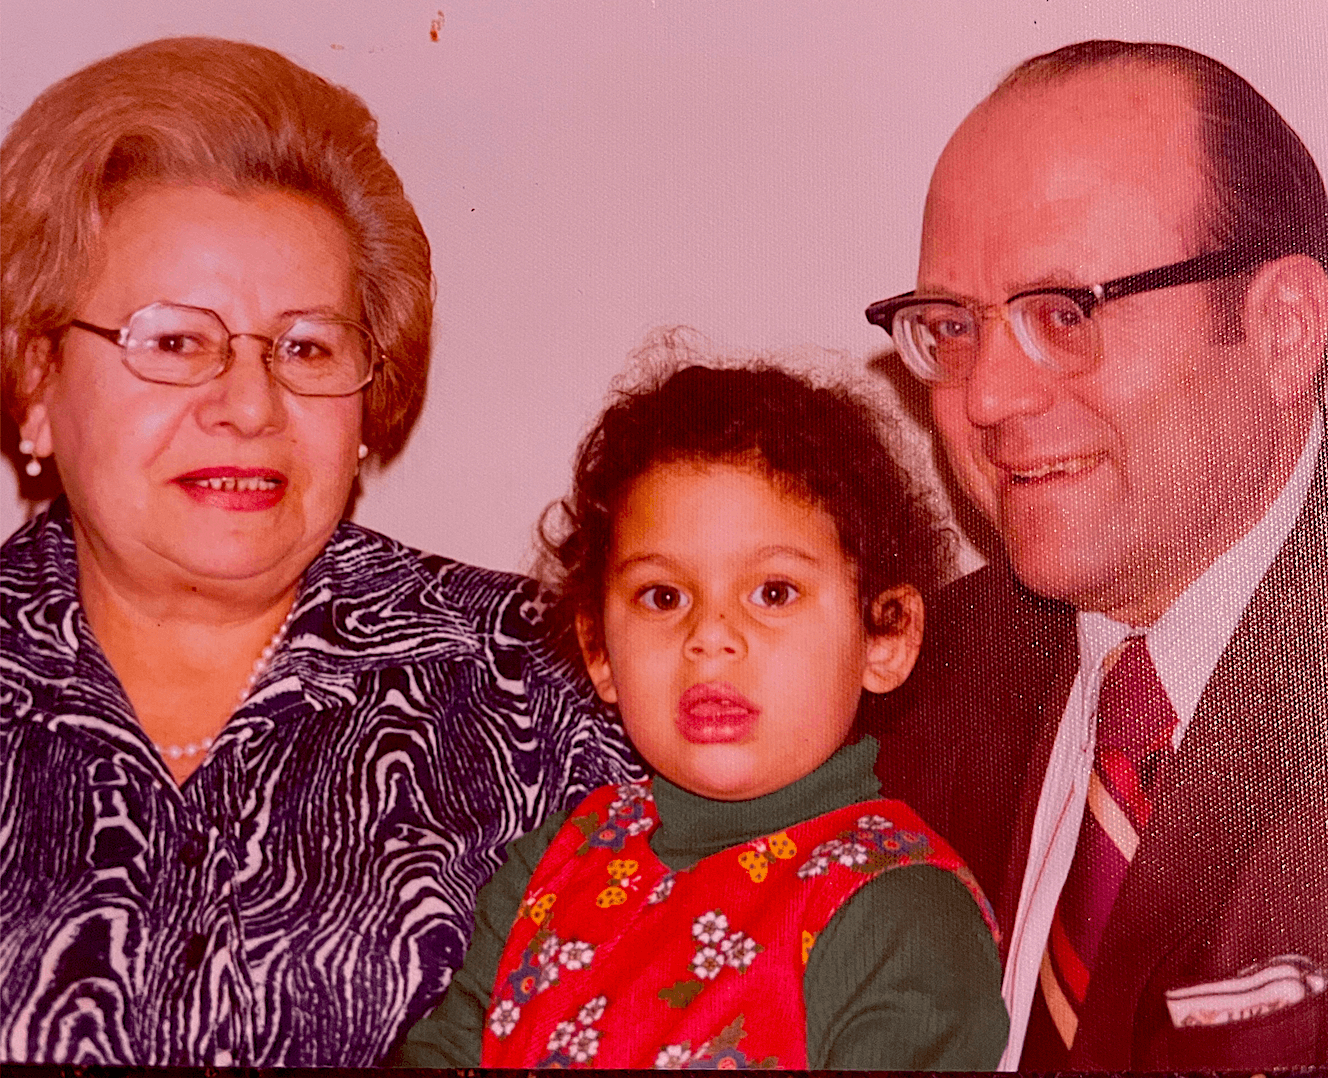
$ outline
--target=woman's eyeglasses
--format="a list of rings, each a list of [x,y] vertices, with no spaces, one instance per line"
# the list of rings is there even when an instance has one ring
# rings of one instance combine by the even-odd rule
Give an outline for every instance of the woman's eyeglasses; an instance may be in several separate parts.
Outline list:
[[[233,340],[247,337],[265,343],[264,361],[274,381],[298,396],[335,397],[350,395],[365,387],[372,380],[380,351],[370,331],[356,321],[318,314],[297,314],[273,337],[249,333],[231,333],[215,312],[202,308],[158,302],[132,313],[124,327],[117,329],[97,326],[77,319],[67,325],[99,335],[122,348],[124,365],[139,378],[153,383],[195,387],[216,378],[229,368],[234,358]]]

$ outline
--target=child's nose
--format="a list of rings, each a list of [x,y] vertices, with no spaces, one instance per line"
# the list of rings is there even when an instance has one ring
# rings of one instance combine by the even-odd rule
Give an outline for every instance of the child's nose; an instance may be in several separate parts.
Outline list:
[[[730,613],[717,606],[698,607],[692,627],[685,643],[685,651],[689,658],[700,659],[724,656],[745,656],[745,642]]]

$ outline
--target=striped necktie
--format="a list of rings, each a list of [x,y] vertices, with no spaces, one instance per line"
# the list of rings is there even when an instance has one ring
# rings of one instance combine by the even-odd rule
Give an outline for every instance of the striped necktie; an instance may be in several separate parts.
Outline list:
[[[1157,674],[1142,636],[1130,637],[1108,657],[1098,699],[1096,746],[1086,805],[1075,855],[1058,901],[1040,971],[1039,986],[1020,1063],[1021,1069],[1050,1069],[1066,1064],[1107,921],[1151,810],[1151,793],[1161,772],[1174,755],[1170,738],[1178,718]]]

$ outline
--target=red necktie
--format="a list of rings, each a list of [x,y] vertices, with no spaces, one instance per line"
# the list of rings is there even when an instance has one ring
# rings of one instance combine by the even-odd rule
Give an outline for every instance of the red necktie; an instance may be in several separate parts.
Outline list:
[[[1151,811],[1151,793],[1159,774],[1173,756],[1171,737],[1178,718],[1155,670],[1143,636],[1128,638],[1107,661],[1098,700],[1096,748],[1087,801],[1075,855],[1059,898],[1039,976],[1039,986],[1020,1063],[1022,1069],[1049,1069],[1066,1064],[1107,921]]]

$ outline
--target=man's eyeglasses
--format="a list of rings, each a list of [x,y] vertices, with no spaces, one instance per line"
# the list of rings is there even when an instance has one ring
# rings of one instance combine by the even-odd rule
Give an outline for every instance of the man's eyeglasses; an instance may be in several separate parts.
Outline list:
[[[1033,362],[1056,374],[1073,375],[1091,370],[1100,359],[1100,338],[1092,315],[1099,305],[1127,296],[1175,286],[1236,276],[1267,260],[1266,254],[1234,249],[1211,253],[1087,287],[1051,287],[1020,291],[1004,302],[1005,315],[1020,345]],[[906,366],[920,379],[934,383],[960,382],[970,377],[981,346],[982,326],[1001,306],[978,306],[947,297],[930,297],[912,292],[871,304],[865,312],[868,321],[883,328],[891,336]]]
[[[216,378],[229,368],[234,359],[233,340],[249,337],[265,344],[264,361],[274,381],[300,396],[327,397],[347,396],[360,390],[372,380],[380,351],[370,331],[355,321],[317,314],[296,314],[274,338],[250,333],[231,334],[219,316],[209,309],[155,302],[131,314],[123,329],[101,327],[76,319],[67,324],[103,337],[122,348],[123,362],[131,373],[148,382],[181,386],[197,386]]]

